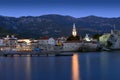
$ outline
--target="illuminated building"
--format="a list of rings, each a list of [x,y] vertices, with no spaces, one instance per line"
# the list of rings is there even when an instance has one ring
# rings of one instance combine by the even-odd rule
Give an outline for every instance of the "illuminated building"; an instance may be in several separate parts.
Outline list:
[[[111,30],[111,33],[106,34],[102,35],[99,39],[100,44],[105,47],[112,49],[120,49],[120,31],[116,30]]]
[[[76,28],[74,23],[73,25],[72,34],[75,38],[77,35],[77,33]]]
[[[4,42],[6,46],[11,47],[16,47],[17,43],[17,38],[15,38],[13,34],[11,37],[10,37],[8,34],[6,38],[4,38]]]
[[[84,40],[90,42],[88,41],[92,41],[91,40],[88,35],[87,33],[84,39]]]

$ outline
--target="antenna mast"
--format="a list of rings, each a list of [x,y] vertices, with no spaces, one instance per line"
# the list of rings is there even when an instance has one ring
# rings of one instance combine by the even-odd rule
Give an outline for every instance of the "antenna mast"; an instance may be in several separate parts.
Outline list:
[[[114,25],[114,32],[115,30],[115,23]]]

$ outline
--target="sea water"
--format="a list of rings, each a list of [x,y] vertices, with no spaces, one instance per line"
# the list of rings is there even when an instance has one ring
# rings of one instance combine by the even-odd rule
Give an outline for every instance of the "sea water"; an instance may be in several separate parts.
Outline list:
[[[0,57],[0,80],[120,80],[120,51],[114,51],[108,52],[105,51],[101,52],[84,52],[74,53],[74,55],[72,56],[51,56],[45,57],[47,56],[33,57],[28,56],[26,57],[17,57],[19,56],[13,57]]]

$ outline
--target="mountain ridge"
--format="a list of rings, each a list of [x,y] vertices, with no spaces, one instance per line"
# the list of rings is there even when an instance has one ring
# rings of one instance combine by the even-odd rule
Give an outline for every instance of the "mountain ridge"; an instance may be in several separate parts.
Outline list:
[[[0,16],[0,28],[1,28],[0,32],[0,36],[5,36],[7,34],[14,34],[19,37],[24,38],[38,38],[42,36],[58,37],[63,36],[67,36],[71,35],[72,28],[72,24],[74,23],[76,24],[77,32],[78,30],[78,35],[83,36],[87,33],[91,35],[99,33],[99,34],[104,33],[110,32],[111,28],[112,30],[115,24],[116,25],[116,29],[120,30],[120,17],[116,18],[109,18],[96,16],[92,15],[84,17],[77,18],[67,15],[51,14],[47,14],[49,15],[33,16],[23,16],[16,18],[17,17]],[[3,30],[5,31],[2,31]]]

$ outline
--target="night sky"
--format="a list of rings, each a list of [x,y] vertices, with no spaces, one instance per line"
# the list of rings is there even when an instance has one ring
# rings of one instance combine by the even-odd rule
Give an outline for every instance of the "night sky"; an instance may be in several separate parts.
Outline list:
[[[105,17],[120,17],[120,1],[118,0],[1,0],[0,3],[0,15],[7,16],[13,16],[17,17],[24,16],[38,16],[48,14],[54,14],[69,15],[75,17],[82,17],[92,15],[100,16]]]

